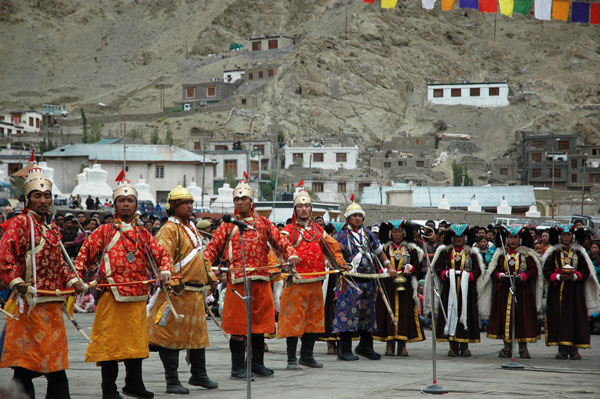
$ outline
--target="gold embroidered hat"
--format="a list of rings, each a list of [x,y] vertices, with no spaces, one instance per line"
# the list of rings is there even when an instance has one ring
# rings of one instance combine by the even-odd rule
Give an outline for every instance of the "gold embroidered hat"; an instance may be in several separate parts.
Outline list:
[[[135,189],[129,180],[124,179],[120,181],[119,180],[117,188],[114,190],[113,195],[113,202],[115,202],[118,197],[121,196],[126,196],[133,195],[137,201],[138,197],[138,193],[136,189]]]
[[[311,204],[312,206],[312,200],[308,192],[303,185],[305,180],[301,180],[296,186],[296,190],[293,204],[294,208],[299,204]]]
[[[248,182],[248,176],[246,172],[244,172],[244,179],[240,181],[233,191],[233,198],[235,199],[237,198],[248,197],[253,201],[254,197],[254,193]]]
[[[344,214],[344,216],[347,220],[351,215],[356,214],[361,214],[364,218],[366,213],[362,210],[361,206],[354,201],[354,194],[353,194],[350,199],[352,201],[350,205],[347,208]]]
[[[171,206],[169,201],[173,201],[183,199],[191,200],[193,201],[194,199],[192,195],[188,189],[180,185],[178,185],[178,186],[170,191],[167,198],[167,202],[166,209],[169,210]]]
[[[28,171],[28,174],[24,184],[23,191],[26,199],[32,191],[38,191],[45,192],[47,191],[52,192],[52,184],[50,180],[45,176],[43,169],[33,163],[33,167]]]

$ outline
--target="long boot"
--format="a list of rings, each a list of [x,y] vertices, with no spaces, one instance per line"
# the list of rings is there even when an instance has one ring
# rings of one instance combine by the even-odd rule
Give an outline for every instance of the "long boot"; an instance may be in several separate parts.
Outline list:
[[[33,384],[32,379],[38,377],[43,374],[34,371],[19,367],[15,367],[14,372],[13,381],[22,388],[25,394],[31,399],[35,399],[35,389]]]
[[[399,340],[398,342],[397,355],[400,356],[405,357],[409,356],[406,347],[406,341],[404,340]]]
[[[313,368],[323,368],[323,364],[318,362],[314,358],[314,345],[318,334],[308,333],[304,333],[301,339],[302,342],[300,352],[300,358],[299,363],[301,365]]]
[[[65,370],[58,371],[46,374],[47,384],[47,390],[46,399],[70,399],[68,381],[67,376]]]
[[[264,334],[252,334],[252,372],[260,376],[266,377],[274,375],[274,370],[269,368],[265,367],[264,362]]]
[[[392,356],[394,355],[395,347],[395,341],[391,340],[393,341],[388,341],[386,344],[386,349],[384,353],[384,356]]]
[[[287,370],[299,370],[301,369],[298,364],[296,354],[298,339],[297,337],[286,337],[287,357]]]
[[[355,353],[359,355],[363,356],[371,360],[380,360],[381,355],[375,352],[373,348],[373,338],[371,332],[362,330],[360,330],[359,333],[360,338],[359,345],[355,349]]]
[[[458,357],[460,351],[458,342],[454,341],[449,341],[449,347],[448,357]]]
[[[529,351],[528,352],[527,342],[520,342],[519,345],[519,353],[521,358],[526,359],[530,359],[531,357]]]
[[[103,361],[105,362],[100,362],[102,382],[101,381],[102,391],[102,399],[122,399],[122,396],[118,392],[117,388],[116,381],[118,374],[118,365],[117,361]]]
[[[568,347],[563,345],[559,345],[557,354],[556,354],[555,358],[563,360],[564,359],[568,359],[568,355],[569,355],[568,351]]]
[[[165,371],[166,387],[166,393],[175,394],[189,394],[189,390],[182,385],[178,378],[179,350],[165,348],[161,347],[158,352]]]
[[[155,395],[151,392],[146,390],[143,382],[142,373],[142,359],[125,359],[124,361],[126,370],[125,385],[121,391],[126,395],[144,399],[152,399]]]
[[[579,352],[577,347],[575,346],[569,346],[568,348],[568,352],[570,359],[575,360],[581,360],[582,358],[581,354]]]
[[[244,342],[241,340],[235,339],[232,337],[229,341],[232,363],[231,374],[231,378],[238,379],[247,379],[245,356],[245,351]]]
[[[504,341],[504,345],[502,349],[499,352],[499,358],[511,358],[512,356],[512,343],[511,343]]]
[[[351,361],[359,360],[359,357],[354,355],[352,352],[352,338],[350,332],[343,332],[339,334],[338,351],[338,360]]]
[[[460,343],[460,353],[461,357],[470,357],[472,356],[471,352],[468,347],[468,343]]]
[[[207,389],[214,389],[218,388],[218,384],[210,379],[207,374],[206,369],[206,363],[205,348],[199,349],[193,349],[189,350],[189,354],[191,366],[191,376],[188,382],[191,385],[197,386],[201,386]]]

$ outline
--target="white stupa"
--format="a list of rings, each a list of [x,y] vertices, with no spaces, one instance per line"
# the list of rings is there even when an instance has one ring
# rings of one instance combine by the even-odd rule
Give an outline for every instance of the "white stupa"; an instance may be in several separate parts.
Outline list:
[[[541,213],[537,210],[537,206],[535,205],[531,205],[529,208],[529,209],[525,214],[526,217],[541,217]]]
[[[112,201],[112,189],[106,182],[108,173],[102,169],[100,164],[95,164],[90,168],[85,168],[83,172],[77,175],[78,185],[73,189],[72,196],[80,195],[83,203],[87,198],[89,194],[94,200],[97,196],[101,202]]]
[[[138,182],[134,184],[134,188],[137,190],[138,194],[138,201],[151,201],[154,206],[156,202],[154,195],[151,193],[150,189],[150,185],[146,183],[145,179],[140,178]]]
[[[497,208],[497,214],[511,215],[512,213],[512,207],[510,206],[509,205],[504,196],[503,196],[500,204]]]
[[[204,201],[202,201],[203,193],[202,188],[198,186],[193,180],[186,188],[190,191],[194,199],[194,208],[206,207],[210,207],[210,197],[204,193]]]
[[[233,190],[227,182],[222,187],[218,189],[218,196],[212,204],[210,209],[214,212],[225,213],[233,213],[234,209],[233,200]]]
[[[476,198],[476,195],[473,195],[472,200],[470,204],[467,209],[470,212],[476,212],[480,213],[482,209],[482,208]]]
[[[438,203],[438,209],[450,210],[450,205],[448,200],[445,196],[445,194],[442,194],[442,197]]]
[[[59,198],[66,198],[66,196],[61,192],[59,188],[56,184],[53,177],[54,177],[54,168],[49,167],[46,162],[39,162],[38,166],[43,170],[46,177],[51,181],[52,185],[52,197],[56,196]]]

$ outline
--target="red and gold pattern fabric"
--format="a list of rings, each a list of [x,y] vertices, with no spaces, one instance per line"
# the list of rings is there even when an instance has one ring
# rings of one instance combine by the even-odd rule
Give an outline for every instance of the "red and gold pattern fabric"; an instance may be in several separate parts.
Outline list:
[[[89,236],[81,247],[75,264],[77,271],[84,277],[89,269],[96,266],[100,266],[99,278],[100,282],[116,283],[148,280],[148,267],[144,252],[143,240],[150,250],[160,272],[171,270],[171,261],[169,255],[147,230],[129,225],[118,220],[113,224],[102,225]],[[134,284],[109,287],[117,302],[147,301],[148,297],[149,286],[145,284]],[[134,256],[129,255],[131,263],[127,258],[130,253]]]
[[[293,284],[284,288],[281,299],[279,320],[278,327],[278,338],[295,337],[299,337],[306,333],[323,333],[325,325],[324,316],[324,304],[321,281],[314,281],[314,282],[303,284]]]
[[[272,334],[275,330],[275,310],[271,286],[268,281],[255,280],[251,282],[251,291],[252,299],[251,306],[252,328],[252,333],[261,334]],[[237,283],[235,284],[228,284],[224,305],[222,321],[222,327],[225,332],[232,335],[247,335],[246,312],[246,306],[244,301],[235,293],[231,290],[234,290],[242,296],[245,296],[244,283]]]
[[[24,312],[18,321],[8,318],[6,322],[5,342],[0,363],[0,368],[7,368],[20,367],[40,373],[49,373],[68,369],[68,346],[62,310],[62,304],[57,302],[37,304],[28,315],[29,307],[25,303]]]
[[[268,265],[269,242],[285,260],[292,256],[296,256],[295,250],[286,238],[282,236],[274,224],[269,219],[254,213],[249,217],[240,220],[251,226],[255,230],[247,229],[244,233],[244,249],[246,268],[261,268],[257,270],[252,270],[247,273],[251,280],[258,280],[269,281],[271,271],[263,268]],[[223,250],[223,258],[227,263],[229,267],[236,270],[230,270],[230,280],[234,285],[243,281],[242,262],[242,255],[239,228],[231,223],[222,223],[213,234],[213,238],[206,247],[205,256],[212,265],[218,258]]]

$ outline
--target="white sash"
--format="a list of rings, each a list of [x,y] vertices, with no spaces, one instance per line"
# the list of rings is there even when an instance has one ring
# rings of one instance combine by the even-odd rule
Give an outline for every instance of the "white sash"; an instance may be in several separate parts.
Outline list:
[[[453,269],[448,270],[448,276],[450,285],[449,289],[447,311],[447,321],[444,330],[444,335],[454,336],[456,330],[458,317],[458,309],[456,288],[455,273]]]
[[[174,268],[176,272],[178,272],[189,263],[194,259],[197,254],[201,249],[201,247],[194,247],[186,257],[179,262],[173,265]]]

